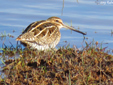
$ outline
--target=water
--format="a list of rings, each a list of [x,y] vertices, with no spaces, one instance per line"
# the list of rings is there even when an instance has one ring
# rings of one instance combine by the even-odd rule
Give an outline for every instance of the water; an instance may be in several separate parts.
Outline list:
[[[112,49],[113,47],[113,36],[111,36],[111,30],[113,30],[113,10],[112,12],[113,4],[113,0],[70,0],[64,0],[64,9],[63,6],[63,0],[39,0],[0,0],[0,33],[4,33],[13,35],[15,37],[13,38],[6,37],[6,39],[2,39],[0,43],[0,47],[2,47],[3,42],[4,43],[8,46],[10,46],[12,45],[8,42],[10,41],[15,47],[17,43],[15,40],[16,37],[21,34],[22,30],[26,28],[29,24],[35,21],[42,20],[44,20],[52,16],[56,16],[61,18],[66,24],[71,25],[77,29],[79,27],[81,31],[86,32],[87,32],[87,35],[85,37],[89,38],[88,39],[84,39],[88,42],[90,42],[94,40],[100,42],[98,43],[103,43],[103,47],[107,47],[106,46],[110,49]],[[75,32],[70,32],[72,31],[63,28],[62,30],[61,28],[61,35],[62,35],[60,43],[56,46],[58,47],[62,46],[66,44],[65,41],[67,41],[67,44],[70,44],[70,46],[76,45],[77,47],[81,47],[84,45],[85,45],[83,41],[83,35],[80,34]],[[108,43],[109,44],[104,44],[104,43]]]

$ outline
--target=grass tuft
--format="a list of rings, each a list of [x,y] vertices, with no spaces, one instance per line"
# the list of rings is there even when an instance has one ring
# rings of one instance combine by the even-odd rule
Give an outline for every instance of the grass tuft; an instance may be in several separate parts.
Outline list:
[[[19,84],[26,85],[70,85],[88,85],[92,84],[99,85],[97,84],[112,85],[113,83],[113,55],[111,55],[105,52],[105,48],[102,48],[102,46],[98,47],[98,42],[94,43],[89,43],[91,44],[86,43],[86,47],[81,50],[73,48],[68,47],[70,46],[60,48],[56,51],[50,50],[45,52],[43,51],[39,51],[31,49],[27,49],[23,50],[15,48],[16,49],[12,49],[6,48],[7,49],[2,48],[1,50],[3,50],[1,54],[4,58],[3,59],[5,60],[2,60],[5,66],[1,68],[3,68],[1,75],[4,75],[4,77],[1,77],[0,80],[0,84],[3,85],[7,84],[7,85],[11,84],[10,85],[16,84],[15,85]],[[15,57],[14,58],[12,58],[10,60],[10,57]],[[15,58],[17,56],[18,54],[18,58]],[[7,59],[6,57],[7,55]]]

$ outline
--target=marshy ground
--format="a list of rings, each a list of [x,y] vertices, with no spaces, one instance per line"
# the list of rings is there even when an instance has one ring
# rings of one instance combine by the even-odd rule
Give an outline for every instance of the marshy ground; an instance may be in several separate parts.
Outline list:
[[[81,50],[73,48],[67,47],[69,46],[60,48],[56,51],[51,50],[49,51],[43,52],[45,51],[38,51],[30,49],[24,49],[26,50],[18,49],[13,49],[5,48],[1,50],[3,50],[0,54],[3,58],[4,56],[4,62],[3,60],[4,67],[2,67],[0,82],[1,85],[45,85],[112,85],[113,83],[113,55],[109,54],[109,52],[104,48],[98,47],[98,42],[96,42],[96,43],[92,45],[92,43],[89,44]],[[13,57],[18,54],[19,57],[17,58]],[[3,76],[4,74],[4,78]]]

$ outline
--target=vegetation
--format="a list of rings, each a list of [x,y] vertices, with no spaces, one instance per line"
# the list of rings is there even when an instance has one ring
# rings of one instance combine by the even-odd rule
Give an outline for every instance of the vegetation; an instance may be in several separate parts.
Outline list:
[[[105,48],[99,47],[98,46],[98,42],[96,42],[95,45],[91,43],[92,44],[85,44],[87,45],[82,51],[76,48],[69,48],[68,46],[64,48],[65,47],[60,48],[56,51],[51,50],[44,52],[45,51],[40,51],[29,49],[23,49],[25,50],[14,48],[16,49],[2,48],[3,52],[0,53],[4,59],[2,61],[4,65],[1,75],[0,82],[1,85],[20,85],[18,84],[25,85],[91,85],[89,84],[95,85],[99,85],[97,84],[104,85],[109,85],[113,84],[113,55],[111,55],[106,52],[105,53]],[[19,56],[16,58],[15,59],[15,55],[16,57],[18,53]]]
[[[14,36],[10,34],[6,34],[5,30],[3,33],[1,31],[0,36],[1,41],[2,40],[6,38],[7,37],[15,38],[14,37]],[[14,31],[13,30],[13,32],[14,32]]]

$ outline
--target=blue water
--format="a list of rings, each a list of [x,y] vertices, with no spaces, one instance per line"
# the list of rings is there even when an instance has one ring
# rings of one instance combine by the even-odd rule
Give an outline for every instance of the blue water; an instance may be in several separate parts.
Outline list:
[[[87,34],[85,37],[89,38],[84,40],[88,42],[88,43],[92,42],[94,39],[94,41],[98,41],[99,43],[103,43],[103,47],[107,47],[112,50],[113,46],[113,36],[111,36],[111,30],[113,30],[113,0],[64,0],[64,8],[63,5],[63,0],[0,0],[0,33],[4,33],[13,35],[15,37],[13,38],[6,37],[6,38],[1,40],[0,43],[0,48],[4,42],[7,46],[11,46],[10,41],[15,47],[17,43],[15,40],[16,37],[21,34],[22,30],[26,28],[29,24],[35,21],[42,20],[44,20],[52,16],[56,16],[61,18],[64,22],[66,24],[71,25],[77,29],[78,27],[80,31],[87,32]],[[70,46],[76,45],[78,48],[83,46],[85,45],[83,41],[84,36],[80,34],[75,32],[71,32],[71,31],[64,28],[62,29],[61,30],[61,35],[62,35],[60,43],[56,46],[58,47],[63,46],[66,44],[70,44]],[[64,42],[67,41],[67,43]],[[63,8],[63,12],[62,10]]]

